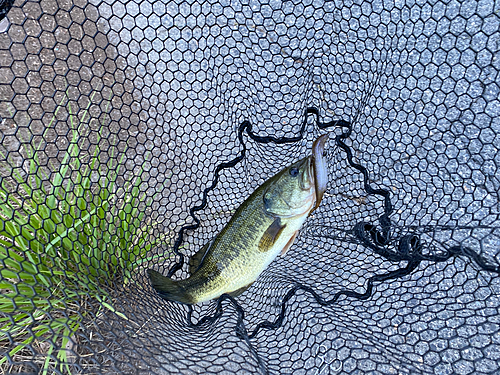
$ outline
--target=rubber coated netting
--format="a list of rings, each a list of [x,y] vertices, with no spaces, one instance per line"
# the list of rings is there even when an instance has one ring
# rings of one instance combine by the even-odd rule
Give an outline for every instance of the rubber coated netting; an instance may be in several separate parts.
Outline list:
[[[2,1],[0,43],[1,188],[0,193],[0,368],[3,374],[90,374],[500,374],[500,171],[500,75],[500,4],[499,0],[269,1],[175,2],[119,0]],[[320,206],[308,220],[287,256],[277,258],[244,294],[190,306],[165,301],[152,289],[146,270],[151,268],[177,279],[186,278],[189,257],[214,237],[257,186],[288,164],[310,154],[312,142],[327,131],[328,189]]]

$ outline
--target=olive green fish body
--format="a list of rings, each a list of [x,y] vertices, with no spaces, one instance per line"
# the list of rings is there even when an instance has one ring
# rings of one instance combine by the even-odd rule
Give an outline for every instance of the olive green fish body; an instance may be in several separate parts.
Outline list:
[[[230,293],[253,283],[261,273],[279,254],[291,238],[307,218],[307,214],[303,214],[300,218],[293,218],[292,220],[280,219],[280,224],[285,226],[277,239],[267,251],[263,251],[259,248],[259,244],[266,231],[276,220],[272,217],[264,214],[262,208],[250,202],[241,210],[240,215],[235,214],[233,218],[211,245],[199,269],[189,278],[178,282],[185,289],[194,303],[210,300],[218,297],[224,293]]]
[[[192,275],[184,280],[174,281],[153,270],[148,271],[153,286],[164,299],[190,304],[206,301],[216,298],[225,293],[237,295],[253,283],[267,266],[282,252],[288,249],[310,212],[317,206],[314,173],[313,158],[309,156],[291,165],[269,179],[252,193],[241,205],[221,232],[196,255],[192,259]]]

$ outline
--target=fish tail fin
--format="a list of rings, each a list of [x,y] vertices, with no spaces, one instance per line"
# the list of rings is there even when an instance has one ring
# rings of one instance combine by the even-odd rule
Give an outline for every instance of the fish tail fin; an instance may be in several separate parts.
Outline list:
[[[184,290],[179,284],[179,282],[164,276],[155,270],[150,269],[147,271],[153,287],[159,294],[163,298],[170,301],[178,302],[186,304],[192,304],[194,303],[192,299]]]

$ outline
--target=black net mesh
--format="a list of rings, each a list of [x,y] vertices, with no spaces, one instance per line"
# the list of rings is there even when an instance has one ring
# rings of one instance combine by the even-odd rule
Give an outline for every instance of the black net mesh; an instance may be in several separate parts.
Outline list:
[[[18,0],[13,4],[4,0],[0,8],[0,84],[0,188],[0,369],[5,373],[193,374],[197,373],[322,374],[500,374],[500,231],[499,174],[500,116],[500,2],[491,0],[381,1],[158,2],[126,0]],[[192,306],[164,301],[151,287],[145,270],[153,268],[178,280],[187,277],[187,259],[221,230],[236,209],[255,188],[286,165],[310,153],[312,141],[328,131],[328,189],[319,209],[309,218],[289,253],[276,259],[244,294]]]

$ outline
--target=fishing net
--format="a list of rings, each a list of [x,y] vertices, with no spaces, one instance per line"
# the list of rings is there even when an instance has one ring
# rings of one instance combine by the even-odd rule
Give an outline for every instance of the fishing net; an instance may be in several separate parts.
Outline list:
[[[14,3],[1,2],[0,43],[1,188],[0,193],[0,367],[3,373],[112,374],[498,374],[500,370],[500,205],[499,201],[500,89],[500,2],[488,0],[331,1],[209,2],[109,0],[18,0]],[[192,306],[165,301],[152,288],[146,272],[150,267],[177,280],[188,276],[188,258],[213,238],[255,188],[287,165],[309,154],[313,140],[327,132],[328,188],[320,207],[309,217],[294,245],[284,257],[278,257],[244,294]]]

